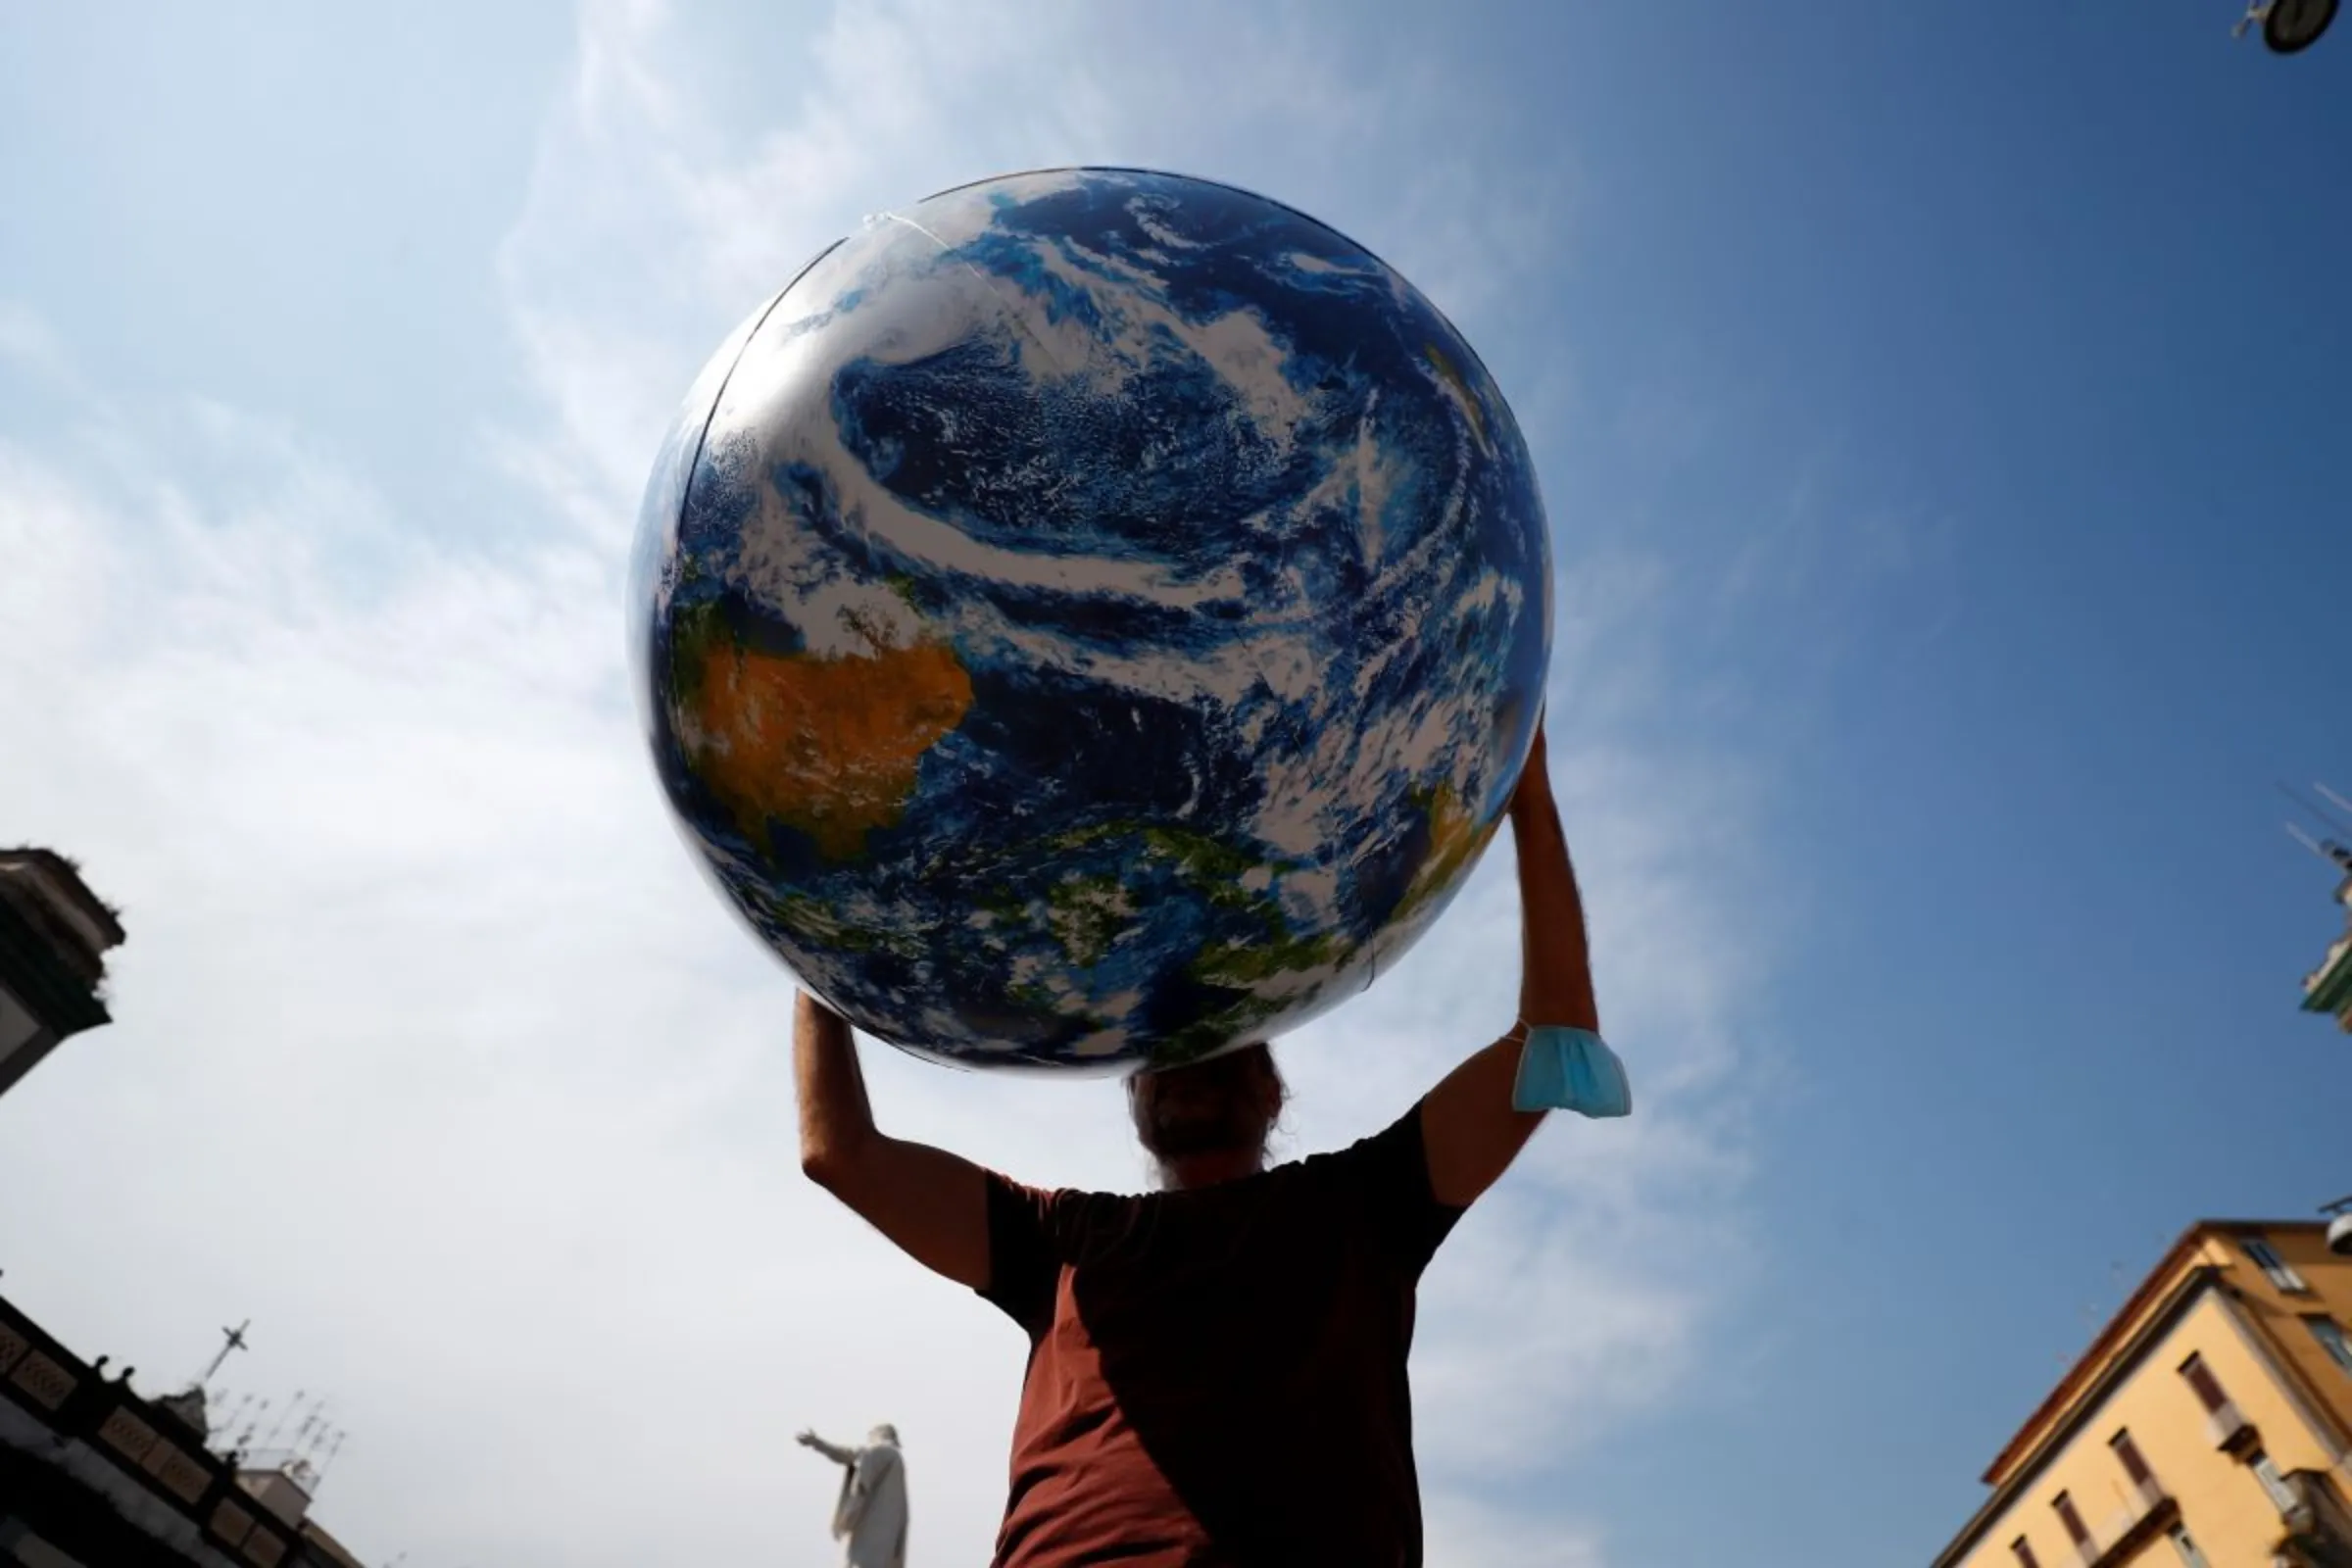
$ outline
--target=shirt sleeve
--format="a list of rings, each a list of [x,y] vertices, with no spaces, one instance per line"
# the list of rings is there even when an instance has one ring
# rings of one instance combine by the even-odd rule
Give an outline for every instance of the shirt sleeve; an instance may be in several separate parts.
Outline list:
[[[1060,1260],[1054,1230],[1055,1195],[1020,1185],[993,1171],[986,1173],[986,1202],[990,1264],[988,1285],[977,1293],[1020,1325],[1034,1340],[1051,1326],[1059,1280]]]
[[[1421,1105],[1418,1102],[1385,1130],[1352,1146],[1340,1155],[1358,1200],[1363,1222],[1376,1246],[1412,1281],[1416,1281],[1466,1209],[1439,1201],[1431,1182],[1422,1128]]]

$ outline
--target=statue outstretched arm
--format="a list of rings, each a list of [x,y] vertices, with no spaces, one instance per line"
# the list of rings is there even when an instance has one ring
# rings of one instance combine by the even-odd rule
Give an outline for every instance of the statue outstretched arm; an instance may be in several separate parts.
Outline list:
[[[803,1431],[796,1440],[803,1446],[810,1448],[839,1464],[853,1467],[858,1457],[857,1451],[828,1443],[811,1431]]]

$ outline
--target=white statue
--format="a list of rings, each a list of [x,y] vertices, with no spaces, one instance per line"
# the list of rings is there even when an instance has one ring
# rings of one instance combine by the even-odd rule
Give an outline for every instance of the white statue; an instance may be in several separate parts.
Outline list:
[[[845,1568],[905,1568],[908,1511],[905,1465],[895,1427],[885,1424],[873,1427],[863,1447],[843,1447],[828,1443],[806,1430],[797,1441],[846,1467],[832,1524],[834,1538],[846,1543]]]

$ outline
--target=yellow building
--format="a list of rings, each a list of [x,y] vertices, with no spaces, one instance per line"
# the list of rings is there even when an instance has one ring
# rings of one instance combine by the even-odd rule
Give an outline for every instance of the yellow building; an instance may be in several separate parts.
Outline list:
[[[1987,1501],[1936,1559],[1936,1568],[2352,1568],[2352,1255],[2333,1253],[2322,1223],[2204,1221],[2184,1233],[1993,1462],[1984,1479],[1993,1490]]]

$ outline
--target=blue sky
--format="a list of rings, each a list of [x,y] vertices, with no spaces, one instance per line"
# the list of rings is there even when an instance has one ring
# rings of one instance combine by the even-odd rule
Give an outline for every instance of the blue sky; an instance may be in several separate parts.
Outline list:
[[[1069,6],[410,6],[396,24],[302,6],[46,8],[0,24],[0,723],[27,742],[0,780],[0,833],[68,848],[130,913],[113,1026],[0,1101],[0,1186],[51,1199],[8,1238],[8,1288],[84,1351],[193,1372],[216,1322],[257,1318],[246,1391],[332,1388],[356,1432],[319,1507],[366,1555],[591,1564],[666,1543],[818,1562],[826,1487],[784,1445],[799,1424],[907,1429],[925,1551],[977,1550],[999,1500],[1015,1346],[802,1190],[784,1142],[783,984],[693,880],[635,760],[618,684],[619,560],[662,420],[722,332],[806,256],[862,215],[999,169],[1071,160],[1158,164],[1250,184],[1327,218],[1399,266],[1455,317],[1516,405],[1543,471],[1563,575],[1554,758],[1593,906],[1603,1005],[1646,1095],[1635,1126],[1554,1128],[1433,1276],[1416,1371],[1437,1564],[1925,1561],[1975,1505],[1979,1470],[2167,1239],[2199,1214],[2298,1213],[2352,1187],[2335,1120],[2346,1042],[2295,1008],[2295,982],[2333,933],[2327,872],[2285,841],[2274,779],[2352,781],[2333,545],[2352,472],[2352,223],[2342,206],[2352,36],[2283,62],[2229,37],[2233,4],[1995,7],[1528,6],[1201,8],[1183,24]],[[1302,1147],[1364,1132],[1507,1015],[1508,863],[1499,857],[1366,1015],[1340,1014],[1290,1048]],[[1105,1091],[974,1082],[877,1060],[883,1116],[1043,1180],[1134,1181]],[[663,1478],[675,1511],[658,1524],[580,1495],[575,1466],[623,1463]],[[292,1246],[223,1245],[190,1215],[228,1211]],[[630,1382],[611,1348],[651,1343],[661,1371]]]

